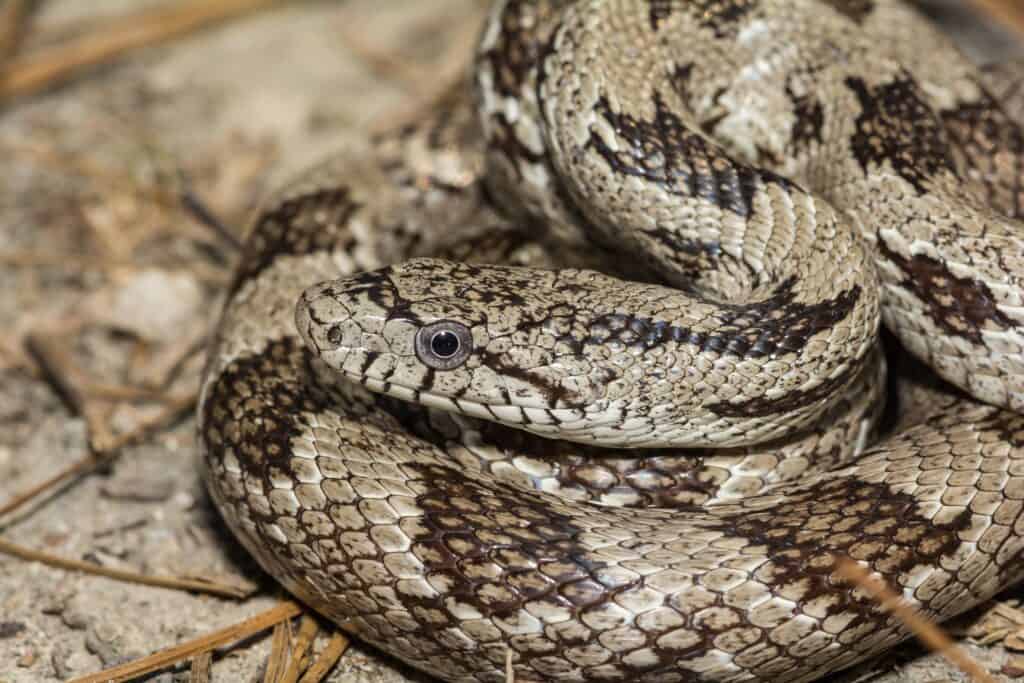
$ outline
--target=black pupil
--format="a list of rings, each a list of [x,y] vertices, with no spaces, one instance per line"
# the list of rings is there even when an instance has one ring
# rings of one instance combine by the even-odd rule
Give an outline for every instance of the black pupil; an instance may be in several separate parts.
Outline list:
[[[432,336],[430,344],[432,350],[438,357],[445,358],[451,358],[459,349],[460,343],[457,335],[450,331],[443,330],[436,333]]]

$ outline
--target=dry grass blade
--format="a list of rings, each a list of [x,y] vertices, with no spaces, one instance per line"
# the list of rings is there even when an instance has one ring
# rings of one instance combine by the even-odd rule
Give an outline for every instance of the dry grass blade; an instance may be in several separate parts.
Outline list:
[[[86,68],[109,62],[132,49],[153,45],[230,18],[280,3],[284,0],[191,0],[187,2],[170,3],[167,7],[144,11],[113,21],[103,30],[63,45],[11,61],[0,81],[0,101],[37,92],[65,79]]]
[[[879,603],[880,607],[896,616],[926,646],[942,655],[952,664],[968,675],[976,683],[995,683],[995,679],[977,662],[968,655],[959,647],[937,626],[924,618],[880,579],[872,576],[865,568],[848,558],[842,558],[837,571],[842,577],[864,591]]]
[[[1024,5],[1017,0],[973,0],[973,4],[990,16],[1009,27],[1024,38]]]
[[[132,430],[116,436],[106,437],[90,437],[90,445],[94,451],[105,456],[109,455],[126,447],[140,442],[147,438],[153,433],[170,425],[194,409],[198,398],[198,389],[183,395],[170,397],[161,411],[152,417],[142,421]]]
[[[248,597],[254,592],[239,586],[209,582],[200,580],[148,575],[105,567],[96,564],[52,555],[20,546],[0,538],[0,552],[29,561],[39,562],[49,566],[92,574],[118,580],[173,589],[200,592],[229,598],[240,599]]]
[[[42,482],[21,493],[16,495],[10,500],[0,506],[0,517],[3,517],[21,507],[45,492],[54,488],[64,482],[93,470],[110,458],[98,457],[89,454],[61,470]]]
[[[309,650],[319,630],[319,626],[316,619],[307,614],[303,616],[299,630],[291,646],[291,658],[288,666],[278,683],[296,683],[302,668],[306,663]]]
[[[70,683],[105,683],[109,681],[119,682],[156,671],[199,654],[255,634],[302,613],[302,607],[295,603],[287,601],[251,618],[215,632],[153,654],[135,661],[72,680]]]
[[[312,665],[301,678],[299,683],[319,683],[332,669],[350,644],[350,640],[343,634],[339,632],[335,632]]]
[[[205,651],[193,657],[190,667],[190,683],[210,683],[212,670],[212,651]]]

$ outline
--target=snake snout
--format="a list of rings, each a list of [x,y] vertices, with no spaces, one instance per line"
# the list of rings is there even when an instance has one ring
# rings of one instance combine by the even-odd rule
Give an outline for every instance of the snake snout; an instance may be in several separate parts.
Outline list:
[[[328,282],[315,285],[305,290],[296,304],[295,319],[296,328],[305,343],[312,349],[321,354],[360,346],[359,327],[354,324],[352,312],[342,292],[338,290],[335,283]]]

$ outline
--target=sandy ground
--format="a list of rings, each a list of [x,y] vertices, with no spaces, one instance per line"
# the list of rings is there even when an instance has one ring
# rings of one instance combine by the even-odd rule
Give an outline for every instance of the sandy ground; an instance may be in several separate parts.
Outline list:
[[[478,12],[473,0],[350,0],[344,3],[310,2],[262,13],[143,53],[46,94],[12,105],[0,115],[0,444],[0,504],[88,452],[88,423],[55,394],[22,349],[30,331],[67,356],[70,364],[93,380],[86,404],[91,415],[114,432],[131,429],[160,408],[152,403],[102,401],[112,391],[95,385],[161,384],[151,370],[208,325],[217,292],[224,285],[231,254],[213,235],[182,212],[174,199],[182,169],[204,201],[231,225],[239,226],[263,193],[285,175],[344,143],[346,138],[412,111],[441,79],[434,74],[457,65]],[[252,581],[259,595],[241,602],[116,582],[0,556],[0,683],[64,680],[143,655],[231,623],[269,607],[277,598],[274,586],[246,557],[222,527],[196,476],[192,418],[187,417],[137,446],[127,448],[113,465],[43,497],[0,521],[2,538],[56,555],[157,574],[188,575]],[[30,49],[87,25],[102,26],[102,16],[156,2],[137,0],[107,0],[103,3],[51,0],[37,23]],[[383,656],[355,644],[328,680],[360,683],[422,680]],[[1004,34],[970,22],[953,1],[940,12],[978,57],[999,58],[1023,52]],[[212,673],[218,681],[259,681],[270,638],[258,637],[218,654]],[[885,681],[937,681],[960,678],[933,656],[916,656],[913,648],[886,661]],[[191,357],[172,373],[165,395],[184,396],[194,389],[201,358]],[[997,672],[1009,657],[1004,648],[967,645],[971,653]],[[154,681],[188,680],[183,671],[162,673]]]

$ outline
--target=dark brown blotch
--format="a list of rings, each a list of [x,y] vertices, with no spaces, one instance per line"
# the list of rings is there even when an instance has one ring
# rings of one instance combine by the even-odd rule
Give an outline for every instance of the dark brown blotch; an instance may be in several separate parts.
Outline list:
[[[884,239],[878,238],[879,251],[907,275],[901,284],[927,305],[930,318],[948,334],[970,340],[973,344],[984,344],[983,330],[1004,330],[1016,327],[1015,322],[999,310],[991,290],[984,282],[970,278],[955,276],[943,262],[925,254],[914,254],[908,258],[889,248]]]
[[[979,194],[988,206],[1002,214],[1016,218],[1024,218],[1024,129],[1007,114],[996,100],[979,84],[981,95],[973,101],[959,103],[953,108],[940,112],[941,119],[952,144],[952,153],[970,183],[970,188]]]
[[[859,25],[875,10],[875,0],[818,0]]]
[[[597,113],[608,121],[626,144],[615,150],[611,149],[597,133],[591,133],[589,144],[617,174],[640,177],[663,188],[666,192],[680,196],[701,198],[726,211],[745,217],[752,215],[755,195],[767,184],[780,185],[788,190],[795,189],[791,182],[775,174],[733,161],[719,148],[701,135],[689,129],[676,114],[667,107],[659,94],[654,93],[655,113],[651,121],[639,119],[613,110],[607,99],[601,98],[595,106]]]
[[[872,87],[859,78],[851,77],[846,80],[846,85],[857,97],[861,111],[855,122],[856,131],[850,139],[851,151],[866,175],[879,170],[887,163],[920,194],[925,194],[928,181],[942,173],[956,173],[944,129],[936,114],[927,103],[918,85],[909,74],[904,72],[890,82]]]
[[[232,295],[246,282],[256,277],[281,256],[299,256],[322,250],[347,251],[354,248],[355,240],[349,233],[348,221],[362,205],[353,200],[347,187],[339,186],[286,199],[262,212],[257,218],[255,224],[246,241],[240,263],[229,291]]]
[[[664,321],[620,313],[604,314],[588,322],[589,336],[573,342],[581,349],[587,345],[603,345],[617,341],[627,346],[642,345],[646,350],[669,343],[694,345],[702,351],[740,358],[764,358],[800,352],[809,340],[844,320],[858,304],[862,290],[857,285],[833,298],[814,303],[796,302],[796,278],[790,278],[781,284],[773,295],[759,302],[746,305],[726,305],[714,332],[698,331]]]
[[[701,26],[712,30],[717,37],[734,36],[738,30],[738,23],[759,5],[759,0],[692,0],[687,4],[689,9],[699,20]]]
[[[821,145],[823,141],[822,134],[824,123],[824,108],[820,100],[812,94],[797,95],[788,83],[785,91],[792,104],[795,119],[791,130],[790,143],[793,153],[798,154],[807,150],[815,144]]]

